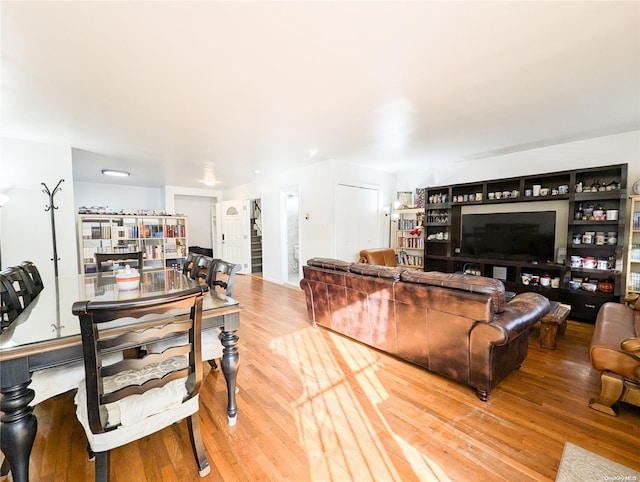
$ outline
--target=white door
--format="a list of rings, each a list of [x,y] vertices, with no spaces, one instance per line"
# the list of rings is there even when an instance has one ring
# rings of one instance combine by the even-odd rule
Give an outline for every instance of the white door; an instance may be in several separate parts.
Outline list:
[[[243,267],[241,273],[247,274],[251,272],[250,246],[249,231],[249,201],[223,201],[221,204],[221,234],[222,258],[227,261],[234,263],[240,263]]]
[[[338,184],[336,188],[335,214],[336,230],[336,258],[347,261],[359,261],[359,251],[363,249],[381,247],[379,236],[378,190],[374,188],[361,187],[357,186]]]

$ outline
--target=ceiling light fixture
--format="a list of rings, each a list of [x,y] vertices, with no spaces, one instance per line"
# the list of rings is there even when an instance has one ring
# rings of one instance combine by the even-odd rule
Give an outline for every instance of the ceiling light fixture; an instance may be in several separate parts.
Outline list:
[[[104,169],[100,172],[104,175],[120,177],[126,177],[130,176],[130,173],[125,171],[108,169]]]

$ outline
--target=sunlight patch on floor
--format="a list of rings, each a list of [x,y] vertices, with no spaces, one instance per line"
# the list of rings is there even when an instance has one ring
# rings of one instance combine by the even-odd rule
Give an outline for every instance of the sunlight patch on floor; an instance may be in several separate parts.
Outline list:
[[[409,478],[427,481],[449,481],[440,467],[427,456],[393,433],[381,409],[389,394],[376,374],[381,369],[378,354],[366,347],[340,336],[310,328],[292,333],[272,341],[270,349],[287,359],[293,371],[299,374],[302,387],[301,396],[291,404],[292,414],[295,419],[301,445],[305,448],[309,461],[310,479],[315,481],[370,480],[389,480],[400,481]],[[399,456],[406,461],[398,468],[394,462]],[[372,420],[370,413],[377,414]]]

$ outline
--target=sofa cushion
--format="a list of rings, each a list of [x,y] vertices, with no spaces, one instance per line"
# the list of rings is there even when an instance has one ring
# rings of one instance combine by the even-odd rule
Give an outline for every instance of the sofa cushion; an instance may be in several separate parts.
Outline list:
[[[317,267],[342,271],[348,271],[350,266],[354,263],[345,261],[329,258],[315,257],[317,258],[312,258],[307,261],[307,265]]]
[[[364,263],[354,263],[348,268],[351,273],[388,279],[399,280],[402,269],[387,266],[375,265]]]
[[[401,273],[400,277],[401,281],[424,284],[432,286],[437,286],[462,290],[474,293],[490,295],[494,313],[500,313],[504,311],[505,303],[505,290],[504,285],[500,280],[478,276],[455,273],[445,273],[433,271],[429,272],[424,272],[413,270],[406,270]]]

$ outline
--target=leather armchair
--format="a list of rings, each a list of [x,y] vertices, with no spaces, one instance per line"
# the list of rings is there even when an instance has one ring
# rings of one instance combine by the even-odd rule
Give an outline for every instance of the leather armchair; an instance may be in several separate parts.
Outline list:
[[[395,267],[397,266],[395,251],[391,248],[379,248],[375,249],[365,249],[360,251],[360,257],[359,262],[368,264]]]
[[[598,397],[590,400],[589,406],[594,409],[610,415],[617,415],[614,405],[618,402],[624,402],[640,406],[640,301],[627,306],[617,303],[605,303],[599,310],[590,347],[589,353],[593,368],[601,372],[601,391]]]

